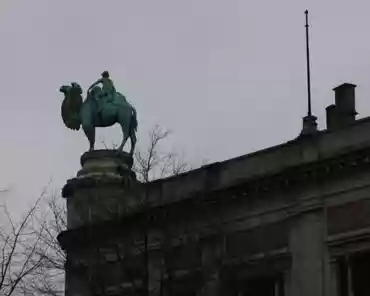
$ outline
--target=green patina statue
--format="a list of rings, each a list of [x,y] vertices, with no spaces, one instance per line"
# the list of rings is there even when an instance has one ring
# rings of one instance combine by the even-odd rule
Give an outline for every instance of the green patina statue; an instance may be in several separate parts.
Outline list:
[[[130,154],[133,155],[136,143],[136,133],[138,124],[136,110],[126,99],[124,95],[116,91],[113,83],[109,76],[108,72],[104,71],[101,78],[89,87],[86,98],[83,102],[82,91],[81,85],[74,82],[69,85],[64,85],[58,90],[64,94],[64,98],[61,110],[63,122],[69,128],[73,130],[79,130],[81,124],[90,144],[90,150],[94,150],[95,138],[95,127],[108,127],[117,123],[121,126],[123,134],[123,139],[121,144],[117,150],[121,152],[129,137],[131,141],[131,147]],[[102,87],[97,85],[102,84]]]

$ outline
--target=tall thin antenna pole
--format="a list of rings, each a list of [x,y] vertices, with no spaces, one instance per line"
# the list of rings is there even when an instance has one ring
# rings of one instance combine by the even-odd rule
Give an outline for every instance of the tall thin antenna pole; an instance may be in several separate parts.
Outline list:
[[[306,10],[305,13],[306,25],[305,23],[306,33],[306,47],[307,69],[307,84],[308,106],[308,111],[307,116],[303,117],[303,127],[301,132],[301,136],[310,135],[311,135],[317,132],[317,125],[316,121],[317,119],[316,117],[312,115],[311,102],[311,91],[310,70],[310,63],[309,42],[309,35],[308,14],[308,10]]]
[[[311,92],[310,73],[310,61],[309,42],[309,34],[308,15],[308,10],[305,11],[306,25],[305,24],[306,32],[306,50],[307,68],[307,85],[308,103],[308,116],[312,116],[311,101]]]

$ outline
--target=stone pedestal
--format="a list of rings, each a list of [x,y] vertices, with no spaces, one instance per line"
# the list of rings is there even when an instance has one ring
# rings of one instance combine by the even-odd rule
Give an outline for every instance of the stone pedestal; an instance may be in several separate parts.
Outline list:
[[[133,159],[128,153],[111,150],[97,150],[84,153],[81,158],[81,169],[75,178],[68,180],[62,191],[62,195],[67,199],[68,229],[74,228],[97,222],[101,220],[110,220],[129,211],[134,207],[137,200],[133,193],[133,189],[137,183],[135,175],[131,169],[133,164]]]
[[[111,258],[115,258],[120,246],[118,242],[111,249],[107,249],[112,242],[121,231],[121,217],[131,210],[137,209],[139,198],[137,188],[138,183],[132,170],[133,160],[129,154],[110,150],[99,150],[84,153],[81,158],[81,168],[75,177],[68,180],[61,193],[67,202],[67,229],[57,237],[63,249],[67,252],[66,275],[66,295],[76,295],[87,296],[96,293],[103,293],[101,289],[107,290],[111,288],[109,274],[105,266]],[[100,279],[98,284],[95,279]]]
[[[77,177],[79,179],[90,177],[98,178],[103,177],[117,178],[121,179],[129,177],[135,177],[131,170],[133,163],[133,159],[131,155],[125,152],[120,152],[112,150],[97,150],[93,151],[84,153],[81,157],[81,163],[82,169],[78,172]]]

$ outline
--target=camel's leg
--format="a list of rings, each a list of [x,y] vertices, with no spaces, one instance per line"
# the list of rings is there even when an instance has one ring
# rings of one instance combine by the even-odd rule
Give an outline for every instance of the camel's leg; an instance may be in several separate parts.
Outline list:
[[[131,129],[130,134],[131,146],[130,153],[131,157],[133,155],[137,140],[136,135],[136,134],[135,130]]]
[[[123,149],[128,139],[129,135],[129,131],[127,127],[129,125],[125,125],[121,123],[120,123],[123,135],[123,139],[121,144],[118,148],[117,150],[119,151],[123,151]]]
[[[88,139],[90,144],[90,148],[89,149],[90,151],[94,150],[95,138],[95,127],[91,125],[87,125],[82,127]]]

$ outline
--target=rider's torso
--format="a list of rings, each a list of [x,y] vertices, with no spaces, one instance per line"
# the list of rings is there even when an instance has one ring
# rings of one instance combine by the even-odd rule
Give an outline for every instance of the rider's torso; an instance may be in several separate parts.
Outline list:
[[[102,89],[105,94],[108,95],[114,94],[116,92],[115,89],[114,85],[111,79],[107,78],[102,78],[101,82],[102,84]]]

